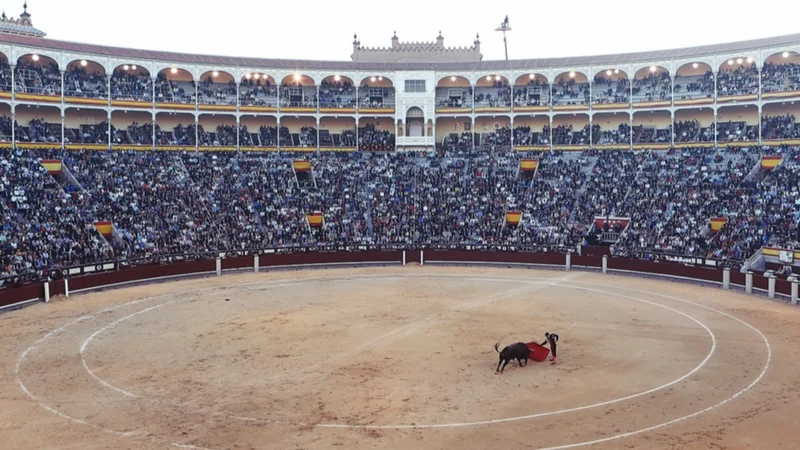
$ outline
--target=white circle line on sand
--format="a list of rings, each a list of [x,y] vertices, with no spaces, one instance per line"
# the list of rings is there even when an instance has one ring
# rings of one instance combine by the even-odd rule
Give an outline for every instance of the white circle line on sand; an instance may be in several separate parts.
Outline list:
[[[466,422],[433,424],[366,425],[329,423],[315,424],[300,422],[293,423],[253,417],[228,416],[237,420],[253,422],[261,422],[277,424],[284,424],[322,428],[339,428],[385,430],[453,428],[469,427],[527,420],[574,412],[606,406],[648,395],[675,385],[692,376],[704,367],[713,355],[717,345],[716,336],[705,324],[690,315],[665,305],[635,297],[595,289],[578,287],[573,288],[619,297],[647,304],[665,309],[687,318],[694,322],[704,329],[711,339],[711,348],[705,358],[689,372],[678,378],[662,385],[642,392],[619,398],[577,407],[528,415],[505,418]],[[556,283],[566,281],[562,279],[533,280],[534,277],[524,279],[504,278],[495,279],[488,277],[472,278],[475,281],[501,281],[525,284],[546,284],[554,286],[567,287]],[[81,348],[81,358],[90,341],[102,332],[110,330],[126,320],[155,309],[151,307],[141,311],[135,312],[116,321],[91,335],[83,344]],[[101,379],[92,374],[103,385],[130,397],[136,396]],[[384,277],[374,276],[369,281],[385,281]],[[428,276],[424,277],[407,277],[435,279],[436,277]],[[303,284],[302,280],[291,284]],[[336,279],[335,282],[348,281]],[[397,279],[396,276],[389,279]]]
[[[80,349],[80,354],[83,367],[92,377],[103,385],[126,396],[132,398],[145,398],[147,397],[137,395],[116,386],[97,376],[88,365],[85,359],[84,355],[89,344],[99,335],[114,328],[121,323],[141,314],[148,312],[162,306],[178,302],[179,300],[168,302],[127,315],[96,331],[85,340]],[[562,279],[547,279],[540,281],[525,281],[524,284],[540,284],[554,286],[558,286],[555,281],[566,281]],[[293,282],[268,285],[271,287],[282,287],[300,285],[309,283],[302,281],[297,281]],[[391,277],[371,276],[368,281],[402,280],[402,277]],[[337,282],[353,281],[349,279],[329,278],[328,281]],[[407,277],[408,278],[420,278],[435,279],[435,277],[426,276],[426,277]],[[254,288],[249,290],[258,290]]]
[[[738,322],[748,327],[760,336],[767,349],[767,359],[761,373],[748,386],[717,404],[691,414],[681,417],[653,426],[596,440],[562,446],[545,448],[541,450],[554,450],[581,447],[616,440],[651,431],[689,419],[722,406],[749,391],[764,377],[770,366],[772,355],[771,346],[766,336],[759,330],[750,324],[732,315],[704,305],[675,297],[626,287],[575,281],[571,282],[602,287],[625,290],[652,295],[681,302],[699,307],[722,315]],[[87,315],[74,320],[50,332],[23,352],[17,362],[15,373],[19,385],[23,392],[45,409],[59,416],[74,422],[83,424],[102,429],[113,434],[129,436],[133,433],[125,433],[100,427],[96,425],[69,416],[47,405],[30,392],[20,378],[19,373],[21,364],[28,354],[49,338],[74,324],[92,317],[92,315]],[[142,299],[118,305],[101,311],[102,312],[119,308],[132,304],[165,296],[170,294],[165,294],[148,299]],[[464,276],[434,276],[406,277],[409,278],[457,278],[464,279]],[[178,294],[188,294],[216,288],[208,288],[181,292]],[[516,281],[511,277],[498,277],[492,281]],[[258,282],[240,284],[236,287],[270,283],[268,282],[260,281]],[[349,279],[369,277],[370,276],[353,275],[341,277]],[[196,448],[202,448],[181,444],[172,443],[173,446]],[[331,278],[319,277],[315,279],[326,280]],[[287,280],[273,280],[273,282],[282,282]],[[534,277],[525,277],[524,280],[529,280]]]

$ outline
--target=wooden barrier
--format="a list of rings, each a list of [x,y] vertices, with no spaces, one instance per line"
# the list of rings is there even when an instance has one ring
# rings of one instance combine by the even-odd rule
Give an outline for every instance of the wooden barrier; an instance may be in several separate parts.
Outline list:
[[[258,266],[261,271],[276,267],[377,264],[402,264],[404,252],[408,263],[423,261],[423,250],[380,250],[345,252],[314,251],[290,253],[258,253]],[[598,253],[586,256],[574,254],[570,256],[570,267],[596,270],[602,267],[603,259],[607,258],[608,272],[628,273],[670,277],[678,280],[722,284],[724,270],[720,268],[669,262],[610,257]],[[196,274],[215,274],[216,259],[182,261],[169,264],[154,264],[125,268],[113,271],[72,277],[68,278],[70,293],[117,286],[132,282],[153,280]],[[567,265],[566,253],[552,252],[454,250],[425,249],[424,262],[435,264],[520,265],[541,266],[565,269]],[[19,287],[9,287],[0,290],[0,309],[44,297],[44,283],[40,282]],[[225,258],[220,261],[222,270],[254,270],[256,254]],[[51,296],[66,294],[66,279],[49,281],[49,292]],[[792,283],[783,279],[775,279],[775,293],[789,297],[792,292]],[[730,270],[730,286],[746,287],[746,275],[737,270]],[[753,287],[757,290],[762,289],[767,292],[769,280],[761,274],[754,274]]]

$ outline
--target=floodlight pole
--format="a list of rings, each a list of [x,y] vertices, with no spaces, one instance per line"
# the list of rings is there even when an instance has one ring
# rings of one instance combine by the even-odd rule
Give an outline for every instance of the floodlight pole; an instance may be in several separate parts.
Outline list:
[[[501,22],[500,26],[495,30],[497,31],[501,31],[503,34],[503,39],[505,51],[505,59],[508,60],[508,52],[506,32],[512,30],[508,22],[508,18],[506,17],[505,21]]]

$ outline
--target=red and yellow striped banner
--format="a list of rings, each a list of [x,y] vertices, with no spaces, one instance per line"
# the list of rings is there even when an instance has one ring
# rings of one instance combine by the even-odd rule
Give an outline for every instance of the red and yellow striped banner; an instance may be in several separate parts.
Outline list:
[[[761,167],[764,169],[771,170],[778,166],[782,161],[782,156],[778,155],[768,155],[762,157],[761,163]]]
[[[62,172],[62,160],[41,160],[41,164],[49,173],[54,174],[58,174]]]
[[[295,160],[294,159],[293,164],[294,169],[296,172],[311,171],[311,165],[310,161],[304,160]]]
[[[111,221],[98,221],[94,222],[95,228],[104,236],[108,236],[112,235],[113,231],[113,227]]]
[[[309,226],[314,227],[322,227],[324,220],[323,216],[321,212],[318,211],[307,215],[306,216]]]
[[[537,168],[539,163],[538,160],[532,159],[523,159],[521,160],[520,161],[520,169],[523,171],[535,171]]]
[[[517,225],[519,224],[521,220],[522,214],[520,211],[510,211],[506,213],[506,223],[510,225]]]
[[[712,232],[716,233],[717,232],[727,223],[727,218],[725,217],[719,217],[715,218],[711,218],[710,221],[710,225]]]

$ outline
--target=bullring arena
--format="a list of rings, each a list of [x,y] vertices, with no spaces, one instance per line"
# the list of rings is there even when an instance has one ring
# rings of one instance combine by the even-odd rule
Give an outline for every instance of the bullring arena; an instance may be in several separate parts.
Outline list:
[[[578,271],[448,267],[410,265],[405,267],[351,268],[237,274],[126,287],[65,297],[2,315],[2,371],[8,380],[0,388],[5,405],[0,411],[4,448],[427,448],[682,448],[793,448],[799,436],[796,427],[800,314],[791,306],[717,288],[658,280]],[[502,375],[495,375],[497,357],[492,344],[541,339],[547,329],[561,335],[558,366],[533,362],[521,368],[513,361]]]

